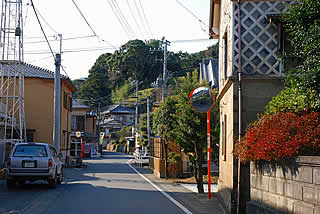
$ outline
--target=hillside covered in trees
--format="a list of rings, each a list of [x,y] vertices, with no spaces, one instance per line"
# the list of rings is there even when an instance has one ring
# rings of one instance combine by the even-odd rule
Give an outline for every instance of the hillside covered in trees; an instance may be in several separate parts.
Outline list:
[[[163,51],[158,51],[162,41],[156,40],[151,40],[146,42],[139,40],[132,40],[121,46],[121,48],[113,53],[107,53],[100,55],[92,67],[89,71],[88,78],[80,80],[74,80],[74,83],[78,89],[78,91],[75,97],[85,100],[89,100],[101,98],[102,105],[108,105],[125,100],[135,92],[135,88],[132,84],[132,81],[137,80],[142,83],[139,85],[139,89],[143,89],[150,88],[152,82],[156,81],[157,77],[161,77],[163,68],[161,59],[163,59]],[[168,52],[168,63],[167,67],[169,80],[180,76],[184,76],[187,73],[199,68],[199,64],[202,60],[202,58],[210,58],[218,56],[218,45],[214,45],[203,51],[191,54],[184,52]],[[92,105],[89,101],[85,103]]]

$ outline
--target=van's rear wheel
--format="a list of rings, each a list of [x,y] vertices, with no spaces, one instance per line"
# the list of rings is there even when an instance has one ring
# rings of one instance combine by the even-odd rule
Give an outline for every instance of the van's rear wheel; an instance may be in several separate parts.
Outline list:
[[[55,177],[52,179],[48,179],[49,188],[51,188],[55,189],[57,184],[57,173],[55,173]]]
[[[57,182],[59,184],[61,184],[63,180],[63,168],[61,168],[61,174],[60,174],[58,179]]]

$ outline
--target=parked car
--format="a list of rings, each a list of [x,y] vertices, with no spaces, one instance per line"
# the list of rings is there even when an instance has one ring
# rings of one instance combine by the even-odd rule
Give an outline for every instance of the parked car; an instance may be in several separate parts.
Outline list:
[[[12,188],[16,186],[16,182],[22,184],[27,180],[31,181],[40,180],[44,180],[48,181],[49,187],[56,188],[56,184],[60,184],[63,179],[63,165],[61,161],[62,155],[61,153],[57,154],[55,147],[52,145],[44,143],[37,143],[33,142],[31,143],[19,143],[14,146],[12,150],[9,158],[7,164],[7,184],[8,188]]]

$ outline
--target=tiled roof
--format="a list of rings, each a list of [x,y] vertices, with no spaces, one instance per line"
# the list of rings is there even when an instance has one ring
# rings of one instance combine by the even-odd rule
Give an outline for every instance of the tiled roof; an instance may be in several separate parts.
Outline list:
[[[135,111],[126,107],[119,105],[114,105],[112,106],[107,110],[102,113],[131,113],[135,112]]]
[[[90,109],[90,107],[84,104],[78,102],[74,100],[72,100],[72,108],[77,109]]]
[[[24,77],[31,78],[51,79],[53,79],[56,77],[55,76],[54,72],[51,71],[40,67],[25,63],[20,64],[18,61],[11,61],[7,64],[8,63],[1,63],[2,66],[3,64],[4,70],[4,75],[7,76],[8,76],[8,70],[10,76],[14,76],[16,75],[16,71],[19,67],[21,65],[23,66],[24,72]],[[60,78],[63,79],[70,79],[63,75],[60,75]]]

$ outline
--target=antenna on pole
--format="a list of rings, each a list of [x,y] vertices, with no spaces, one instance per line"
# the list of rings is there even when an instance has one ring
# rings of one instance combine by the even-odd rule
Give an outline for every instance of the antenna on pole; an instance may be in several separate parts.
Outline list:
[[[25,113],[24,112],[24,67],[23,63],[24,59],[23,54],[23,31],[22,8],[22,0],[12,1],[2,0],[0,32],[0,72],[1,76],[0,83],[0,157],[0,166],[4,164],[6,153],[5,155],[5,150],[7,143],[12,145],[18,142],[26,141]]]

